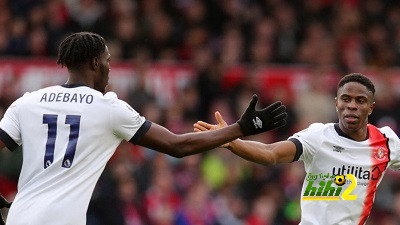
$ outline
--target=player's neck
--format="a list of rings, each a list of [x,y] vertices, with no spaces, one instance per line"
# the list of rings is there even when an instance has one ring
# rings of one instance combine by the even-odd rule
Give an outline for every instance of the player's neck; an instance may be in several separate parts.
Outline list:
[[[367,138],[368,140],[368,130],[366,125],[356,130],[354,130],[346,129],[343,125],[339,123],[339,127],[342,132],[347,136],[352,139],[356,141],[365,141]]]
[[[64,84],[69,85],[84,85],[92,88],[94,87],[94,83],[93,79],[90,79],[90,76],[85,76],[85,74],[84,73],[80,73],[78,74],[71,71],[70,70],[69,75],[67,82]]]

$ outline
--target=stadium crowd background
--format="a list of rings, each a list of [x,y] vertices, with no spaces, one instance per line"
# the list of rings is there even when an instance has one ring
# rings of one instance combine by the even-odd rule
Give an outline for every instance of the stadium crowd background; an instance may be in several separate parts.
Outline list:
[[[262,98],[260,104],[266,106],[270,101],[281,100],[288,106],[289,117],[287,127],[250,138],[268,143],[284,139],[313,122],[337,122],[334,107],[334,88],[324,85],[323,80],[333,68],[337,79],[350,72],[368,71],[377,85],[376,108],[371,117],[371,123],[379,126],[388,125],[400,135],[400,110],[399,93],[395,81],[400,74],[394,72],[400,64],[400,4],[395,1],[371,0],[306,0],[302,1],[262,0],[102,0],[0,0],[0,58],[25,60],[50,58],[55,60],[58,44],[68,33],[80,31],[93,31],[105,37],[114,62],[132,62],[136,67],[135,76],[145,76],[147,67],[153,63],[190,64],[195,70],[196,75],[193,83],[183,88],[174,102],[167,105],[159,104],[157,97],[143,87],[141,82],[131,89],[125,100],[148,119],[161,124],[178,133],[193,131],[192,124],[200,119],[214,123],[213,112],[218,109],[229,123],[233,123],[240,115],[253,93],[259,93],[275,87],[258,87],[250,71],[270,65],[282,67],[304,66],[309,69],[311,78],[306,91],[290,94],[275,88],[273,94]],[[96,188],[88,212],[88,225],[138,224],[177,225],[287,225],[298,224],[300,212],[299,207],[301,187],[305,173],[301,162],[270,167],[247,162],[224,149],[217,149],[204,154],[176,159],[123,142],[107,167]],[[368,224],[400,225],[400,174],[389,170],[380,186]],[[21,159],[21,152],[0,151],[0,192],[11,200],[15,193]],[[222,78],[228,69],[237,65],[247,68],[245,79],[226,89]],[[2,113],[19,95],[7,94],[0,98],[0,109]]]

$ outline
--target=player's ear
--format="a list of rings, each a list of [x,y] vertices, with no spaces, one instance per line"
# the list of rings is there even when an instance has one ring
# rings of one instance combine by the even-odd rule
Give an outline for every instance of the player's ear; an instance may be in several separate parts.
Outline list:
[[[94,57],[91,61],[91,67],[94,71],[95,70],[97,69],[99,65],[99,61],[98,57]]]
[[[369,108],[368,116],[369,114],[370,116],[373,111],[375,107],[375,102],[376,101],[372,102]]]
[[[337,112],[338,110],[337,106],[338,104],[338,98],[337,97],[333,98],[335,99],[335,106]]]

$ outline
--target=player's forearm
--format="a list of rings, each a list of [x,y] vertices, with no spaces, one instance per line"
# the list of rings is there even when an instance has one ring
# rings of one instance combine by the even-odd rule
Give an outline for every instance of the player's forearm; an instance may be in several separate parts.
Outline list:
[[[268,145],[260,142],[237,139],[229,143],[228,149],[235,154],[247,160],[257,163],[265,165],[275,164],[276,160],[274,156],[270,150],[271,150],[272,145]]]
[[[180,140],[175,148],[178,153],[177,157],[181,157],[185,156],[199,153],[210,150],[217,147],[221,146],[221,145],[234,140],[244,135],[243,134],[238,124],[234,122],[234,124],[217,130],[205,131],[207,132],[189,133],[180,135]]]

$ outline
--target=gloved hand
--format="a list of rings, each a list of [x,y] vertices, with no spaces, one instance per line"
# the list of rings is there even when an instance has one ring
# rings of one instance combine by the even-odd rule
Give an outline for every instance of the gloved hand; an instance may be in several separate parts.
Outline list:
[[[0,209],[5,208],[10,208],[11,204],[11,202],[8,202],[0,193]],[[0,213],[0,225],[5,225],[5,223],[2,216],[1,211]]]
[[[273,103],[264,109],[258,110],[255,109],[258,99],[257,95],[253,95],[253,97],[248,107],[241,117],[237,122],[240,126],[242,130],[244,136],[247,136],[261,133],[267,131],[273,130],[282,126],[286,124],[287,113],[285,112],[286,108],[280,101]]]

